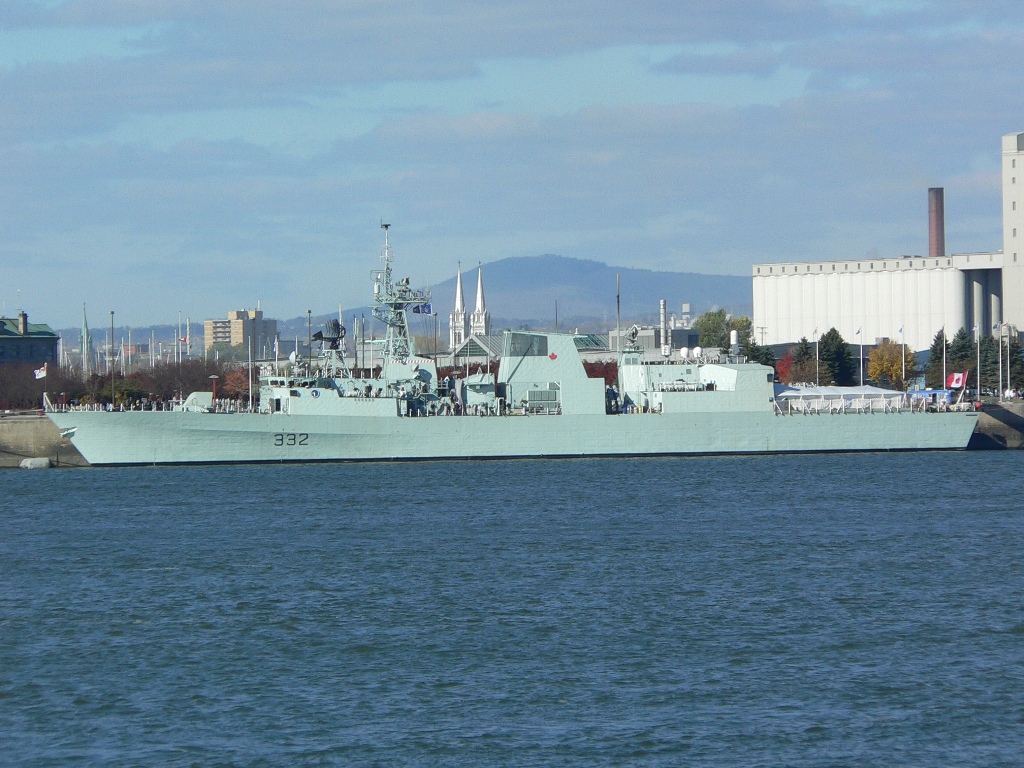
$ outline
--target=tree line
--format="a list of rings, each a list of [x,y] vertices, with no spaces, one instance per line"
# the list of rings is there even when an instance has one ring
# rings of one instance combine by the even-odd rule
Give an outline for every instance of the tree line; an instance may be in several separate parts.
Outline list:
[[[161,363],[124,375],[115,370],[113,382],[109,373],[95,373],[85,377],[80,370],[61,368],[52,364],[47,366],[47,376],[37,379],[30,364],[0,364],[0,409],[42,408],[44,390],[53,403],[62,403],[130,405],[141,401],[168,402],[196,391],[211,391],[212,385],[211,376],[217,375],[218,398],[249,398],[249,368],[222,361],[192,359],[180,362]],[[254,371],[254,387],[258,387],[258,374]]]
[[[180,362],[161,363],[126,374],[95,373],[83,378],[80,371],[47,366],[47,377],[36,380],[33,365],[12,363],[0,365],[0,409],[41,408],[44,390],[54,403],[114,404],[127,406],[142,400],[167,402],[195,391],[209,391],[212,387],[211,376],[216,376],[219,397],[245,399],[249,397],[249,372],[246,364],[228,360],[193,359]],[[778,380],[787,384],[853,385],[859,383],[859,368],[852,346],[832,327],[815,344],[804,337],[777,359],[771,348],[757,344],[749,316],[730,317],[723,308],[701,314],[693,323],[701,346],[728,349],[731,330],[738,333],[740,352],[750,360],[775,368]],[[940,330],[934,338],[923,372],[927,388],[944,388],[947,374],[967,372],[970,387],[976,385],[979,360],[982,390],[998,390],[1002,373],[1002,387],[1024,388],[1024,350],[1015,338],[1001,348],[998,339],[986,337],[976,344],[966,329],[961,329],[949,340]],[[891,389],[905,389],[909,379],[919,374],[915,354],[899,344],[886,340],[871,349],[865,365],[865,381]],[[614,382],[616,367],[614,363],[588,364],[588,374]],[[460,368],[437,372],[457,375]],[[258,389],[258,378],[254,371],[253,386]],[[497,361],[492,361],[492,372],[496,373]]]
[[[916,356],[910,349],[890,340],[884,340],[870,349],[863,374],[865,382],[892,389],[905,390],[909,380],[923,372],[926,388],[944,389],[950,373],[966,373],[969,386],[976,387],[979,359],[981,368],[981,389],[988,391],[998,391],[999,387],[1019,389],[1024,388],[1024,359],[1020,342],[1015,339],[1002,346],[997,338],[986,337],[975,343],[966,329],[961,328],[950,340],[941,330],[937,333],[929,350],[927,363],[920,372]],[[821,337],[816,351],[814,343],[804,337],[782,355],[775,366],[779,380],[788,384],[853,385],[859,383],[860,371],[854,353],[854,347],[846,342],[836,329],[832,328]]]

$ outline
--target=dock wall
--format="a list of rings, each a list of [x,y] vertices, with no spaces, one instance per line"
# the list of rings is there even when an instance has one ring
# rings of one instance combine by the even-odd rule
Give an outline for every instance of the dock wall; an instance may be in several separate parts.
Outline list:
[[[87,462],[68,440],[61,437],[55,425],[48,419],[37,414],[29,415],[0,415],[0,467],[17,467],[22,459],[42,457],[48,457],[53,466],[87,466]]]

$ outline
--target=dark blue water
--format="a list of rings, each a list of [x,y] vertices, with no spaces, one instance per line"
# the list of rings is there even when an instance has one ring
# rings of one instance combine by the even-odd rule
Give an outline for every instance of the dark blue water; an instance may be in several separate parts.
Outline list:
[[[16,765],[819,766],[1021,765],[1024,760],[1024,453],[1008,452],[652,460],[603,460],[8,471],[0,479],[0,765]]]

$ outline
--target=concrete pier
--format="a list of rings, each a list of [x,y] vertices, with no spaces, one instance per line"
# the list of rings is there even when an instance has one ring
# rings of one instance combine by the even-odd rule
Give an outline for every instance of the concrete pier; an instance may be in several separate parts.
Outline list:
[[[47,457],[53,467],[88,466],[87,462],[68,440],[61,437],[55,425],[48,419],[36,413],[31,414],[0,414],[0,467],[17,467],[23,459]]]

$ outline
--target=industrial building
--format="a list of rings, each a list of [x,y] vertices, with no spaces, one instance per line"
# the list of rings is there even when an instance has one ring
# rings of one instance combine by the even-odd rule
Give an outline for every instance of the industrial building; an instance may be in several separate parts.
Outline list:
[[[1024,237],[1024,132],[1002,136],[1003,250],[995,253],[946,254],[945,247],[943,189],[929,189],[929,255],[828,261],[757,264],[753,266],[753,322],[756,341],[765,345],[794,343],[803,337],[814,339],[834,327],[850,343],[872,344],[885,337],[919,350],[927,349],[942,328],[950,339],[961,327],[984,335],[1015,334],[1024,326],[1024,249],[1019,245]]]

